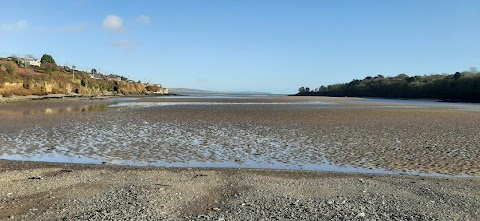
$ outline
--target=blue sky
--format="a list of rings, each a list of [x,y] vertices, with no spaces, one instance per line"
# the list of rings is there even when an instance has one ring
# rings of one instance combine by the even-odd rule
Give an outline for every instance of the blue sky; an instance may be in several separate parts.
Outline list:
[[[79,69],[88,70],[94,67],[104,73],[112,73],[127,76],[132,79],[162,84],[167,87],[182,87],[226,91],[264,91],[276,93],[295,93],[300,86],[316,87],[380,74],[390,76],[405,73],[412,75],[421,75],[433,73],[452,73],[474,67],[480,67],[480,1],[406,0],[402,1],[380,0],[347,1],[321,0],[308,1],[304,0],[217,0],[125,1],[66,0],[62,1],[45,0],[41,1],[2,1],[0,8],[0,56],[31,54],[38,57],[45,53],[52,55],[58,64],[76,65]]]

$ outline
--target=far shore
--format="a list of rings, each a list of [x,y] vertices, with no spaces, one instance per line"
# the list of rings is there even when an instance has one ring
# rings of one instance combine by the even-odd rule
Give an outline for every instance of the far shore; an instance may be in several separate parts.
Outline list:
[[[384,97],[380,96],[374,97],[358,97],[338,96],[329,96],[325,95],[309,94],[292,94],[287,96],[300,97],[331,97],[336,98],[334,97],[341,98],[356,98],[377,99],[381,99],[402,100],[419,100],[434,101],[439,102],[460,103],[480,103],[480,99],[460,99],[462,98],[455,99],[451,99],[431,98],[418,98],[398,97]]]

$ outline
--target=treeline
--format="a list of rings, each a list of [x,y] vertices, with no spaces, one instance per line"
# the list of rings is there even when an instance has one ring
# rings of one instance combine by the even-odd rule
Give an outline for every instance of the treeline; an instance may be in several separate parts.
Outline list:
[[[367,77],[362,80],[356,79],[348,83],[342,83],[325,86],[321,86],[312,90],[307,87],[301,87],[296,95],[309,96],[333,96],[337,97],[341,96],[362,97],[404,98],[427,98],[447,100],[472,101],[480,102],[480,72],[475,68],[470,68],[469,71],[457,72],[453,74],[437,74],[421,76],[409,76],[406,74],[400,74],[394,77],[385,77],[381,75]]]

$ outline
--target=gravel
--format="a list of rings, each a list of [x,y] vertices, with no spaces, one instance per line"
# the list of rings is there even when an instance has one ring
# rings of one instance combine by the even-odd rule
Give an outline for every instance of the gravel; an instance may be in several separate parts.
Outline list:
[[[13,161],[0,161],[0,219],[25,220],[480,220],[480,178],[455,178],[394,175],[340,173],[304,171],[245,169],[176,168],[136,167],[105,165],[67,164]],[[29,179],[32,177],[41,177],[44,179]]]

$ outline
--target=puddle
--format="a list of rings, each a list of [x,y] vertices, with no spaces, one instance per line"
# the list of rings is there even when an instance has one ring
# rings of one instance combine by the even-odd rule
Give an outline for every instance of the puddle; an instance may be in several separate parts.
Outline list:
[[[57,114],[75,112],[82,112],[101,111],[105,111],[109,108],[109,104],[98,104],[96,105],[88,105],[75,107],[55,108],[49,108],[38,110],[28,110],[23,112],[24,115],[35,114]]]
[[[210,168],[240,168],[263,169],[303,170],[312,171],[340,172],[345,173],[379,174],[396,175],[428,176],[429,177],[474,177],[476,176],[464,175],[453,175],[437,173],[425,173],[413,171],[400,172],[374,168],[358,168],[350,166],[339,166],[325,160],[320,164],[294,165],[279,162],[271,163],[260,163],[253,161],[249,161],[242,163],[226,161],[228,162],[208,162],[199,161],[177,162],[153,161],[141,161],[116,159],[116,157],[83,156],[77,155],[71,156],[67,156],[56,153],[52,153],[26,156],[28,155],[8,154],[4,154],[0,156],[0,159],[7,160],[33,161],[40,162],[74,163],[89,164],[106,164],[132,166],[147,166],[170,167],[187,167]]]
[[[49,154],[45,154],[25,155],[21,155],[15,154],[11,155],[7,154],[0,155],[0,159],[9,160],[29,161],[46,162],[69,163],[95,164],[100,164],[104,161],[97,159],[88,157],[76,156],[65,156],[61,154],[55,153],[51,153]]]
[[[66,113],[85,112],[101,111],[105,111],[109,109],[109,104],[97,104],[95,105],[87,105],[70,107],[54,108],[37,109],[23,110],[0,110],[0,114],[3,115],[9,115],[13,116],[20,115],[31,115],[40,114],[49,115]]]

